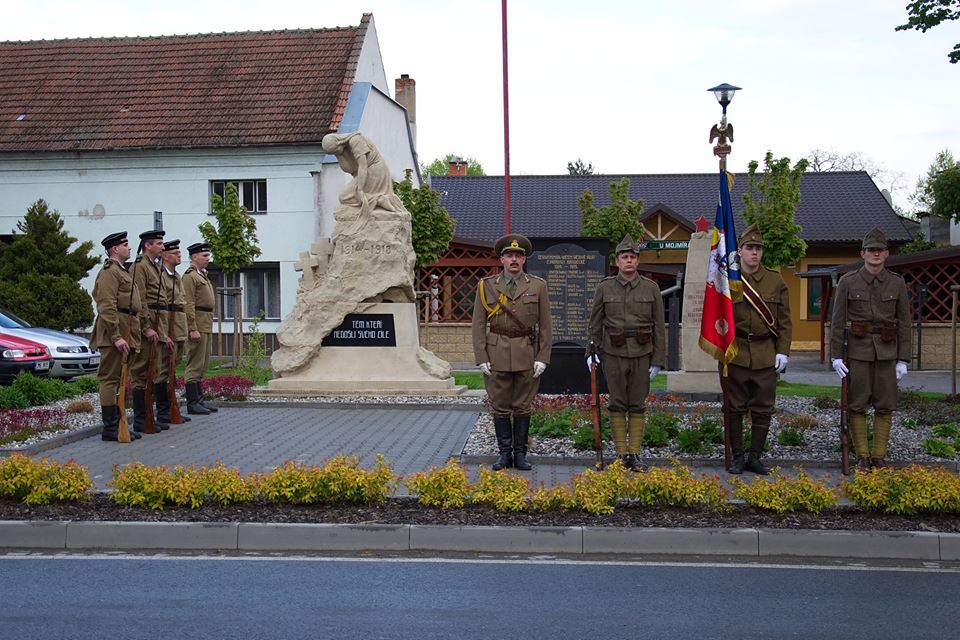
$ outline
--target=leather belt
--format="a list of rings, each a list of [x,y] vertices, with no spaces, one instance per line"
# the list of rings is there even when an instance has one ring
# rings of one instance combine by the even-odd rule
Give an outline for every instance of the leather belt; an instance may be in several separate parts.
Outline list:
[[[735,330],[735,336],[750,342],[755,341],[760,341],[770,339],[773,337],[771,333],[757,334],[739,330]]]
[[[199,305],[195,305],[195,310],[199,311],[212,313],[214,309],[212,307],[208,307]]]
[[[167,311],[167,305],[161,304],[152,303],[148,303],[147,308],[152,310],[163,311]]]
[[[183,312],[183,306],[178,304],[171,304],[166,306],[168,311],[179,312]]]
[[[526,330],[494,327],[490,326],[490,332],[495,334],[513,338],[532,336],[533,334],[533,329],[524,329]]]
[[[136,312],[130,308],[124,308],[118,307],[117,310],[118,312],[133,316],[137,316],[137,312]]]
[[[897,337],[897,325],[876,325],[864,322],[851,322],[851,332],[856,337],[862,337],[869,334],[879,335],[882,342],[893,342]]]

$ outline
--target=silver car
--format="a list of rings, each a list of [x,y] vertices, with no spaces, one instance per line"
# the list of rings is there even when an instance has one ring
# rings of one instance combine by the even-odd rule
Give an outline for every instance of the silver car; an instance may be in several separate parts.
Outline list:
[[[46,346],[54,359],[48,376],[67,379],[97,371],[100,360],[100,353],[89,346],[89,341],[83,337],[56,330],[34,327],[25,321],[3,309],[0,309],[0,327],[3,333],[35,341]]]

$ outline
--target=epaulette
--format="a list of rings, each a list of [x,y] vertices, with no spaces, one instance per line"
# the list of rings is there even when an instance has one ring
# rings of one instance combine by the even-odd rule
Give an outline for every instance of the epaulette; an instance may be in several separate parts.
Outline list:
[[[641,279],[644,280],[645,280],[654,284],[658,284],[654,280],[648,277],[641,274],[639,274]]]
[[[144,255],[145,254],[140,254],[135,258],[134,263],[140,262],[143,259]]]
[[[850,271],[844,274],[839,278],[838,282],[843,280],[849,277],[851,277],[857,274],[859,270],[854,270],[856,271]]]
[[[608,277],[604,277],[601,281],[602,282],[610,280],[615,280],[616,278],[616,276],[606,276]]]
[[[545,282],[543,278],[538,276],[534,274],[524,274],[527,276],[528,280],[531,279],[539,280]]]
[[[898,278],[903,279],[903,275],[897,272],[891,271],[889,269],[885,270],[890,274]]]
[[[105,262],[104,263],[103,268],[106,269],[110,268],[111,264],[115,262],[115,261],[110,258],[106,258]]]

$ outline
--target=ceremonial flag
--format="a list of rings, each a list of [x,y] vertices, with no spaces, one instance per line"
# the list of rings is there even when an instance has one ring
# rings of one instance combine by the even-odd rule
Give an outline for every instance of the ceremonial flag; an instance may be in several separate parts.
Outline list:
[[[700,347],[724,365],[723,372],[726,376],[727,364],[735,358],[737,351],[734,329],[733,300],[742,294],[739,259],[730,193],[734,176],[721,169],[719,199],[713,232],[701,321]]]

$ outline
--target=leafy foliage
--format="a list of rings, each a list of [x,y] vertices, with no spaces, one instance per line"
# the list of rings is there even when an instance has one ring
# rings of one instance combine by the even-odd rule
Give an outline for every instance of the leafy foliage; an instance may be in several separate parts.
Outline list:
[[[254,260],[261,255],[256,234],[256,221],[240,203],[236,185],[228,182],[223,199],[217,195],[210,197],[217,224],[216,228],[209,220],[199,225],[199,230],[205,241],[210,244],[215,263],[225,273],[233,273],[253,264]]]
[[[923,440],[922,445],[926,453],[934,457],[949,459],[954,459],[957,454],[956,448],[952,443],[942,440],[934,438],[927,438]]]
[[[609,186],[610,204],[599,208],[595,206],[593,192],[586,188],[578,199],[581,216],[581,234],[586,237],[606,237],[610,239],[610,258],[611,264],[615,262],[616,256],[613,249],[628,232],[636,242],[642,238],[642,226],[639,219],[644,209],[643,199],[631,201],[629,195],[630,182],[628,178],[624,178],[619,181],[611,182]]]
[[[440,204],[440,193],[424,182],[416,190],[412,184],[412,171],[408,169],[402,182],[394,182],[394,190],[412,217],[412,242],[417,266],[429,265],[441,257],[447,250],[455,232],[456,222]]]
[[[936,242],[926,240],[925,234],[919,230],[913,240],[900,248],[898,254],[916,253],[933,249],[938,246]]]
[[[960,0],[915,0],[905,6],[908,12],[908,22],[896,27],[895,31],[917,30],[923,33],[930,29],[948,21],[957,20],[960,16]],[[960,59],[960,43],[957,43],[948,55],[949,63],[957,63]]]
[[[949,149],[945,148],[937,153],[934,160],[929,167],[925,175],[917,179],[914,190],[908,198],[914,208],[914,213],[928,213],[933,210],[935,203],[935,196],[933,192],[933,181],[944,171],[960,166]]]
[[[530,492],[530,480],[524,476],[515,475],[502,471],[496,472],[481,466],[479,473],[479,481],[473,486],[471,499],[473,503],[490,506],[501,512],[520,511],[528,507],[528,496]]]
[[[910,515],[922,513],[960,513],[960,479],[953,473],[938,467],[934,468],[912,465],[903,469],[885,468],[875,469],[868,473],[859,473],[843,485],[843,491],[854,505],[883,512]]]
[[[89,254],[94,244],[88,241],[79,244],[71,250],[77,240],[63,229],[64,223],[58,211],[50,209],[45,201],[40,199],[29,208],[23,219],[17,222],[18,233],[9,245],[0,245],[0,298],[7,309],[34,325],[60,329],[77,329],[91,325],[94,317],[91,299],[78,282],[87,276],[98,260]]]
[[[960,223],[960,165],[955,165],[944,170],[929,182],[929,186],[934,202],[930,211],[932,215],[948,219]]]
[[[806,254],[807,245],[800,236],[802,229],[795,221],[795,213],[800,200],[800,182],[809,162],[802,158],[791,169],[789,157],[775,159],[769,150],[765,156],[762,175],[757,180],[758,161],[751,161],[748,166],[748,187],[743,197],[745,207],[743,215],[748,224],[758,224],[764,238],[763,264],[770,268],[793,265]]]
[[[4,460],[0,460],[0,497],[13,498],[32,505],[48,504],[57,501],[78,501],[88,497],[93,485],[86,468],[73,461],[62,463],[44,458],[36,460],[21,454],[15,454]]]
[[[425,179],[429,176],[445,176],[449,174],[449,166],[452,159],[457,158],[461,161],[466,163],[467,167],[466,172],[466,176],[482,176],[486,175],[480,162],[474,158],[457,156],[454,154],[448,154],[441,158],[437,158],[427,165],[421,165],[421,176]]]
[[[585,163],[579,158],[574,162],[568,162],[567,165],[568,174],[571,175],[581,176],[592,175],[594,174],[594,167],[592,163]]]
[[[736,496],[752,506],[780,513],[802,510],[819,514],[823,509],[837,507],[838,497],[835,491],[827,485],[825,479],[814,480],[802,469],[798,468],[796,479],[784,475],[775,467],[768,477],[755,476],[750,483],[735,475],[731,480]]]

